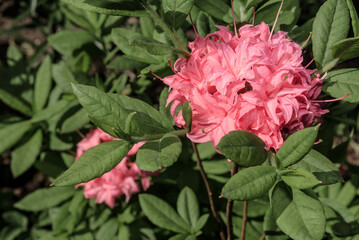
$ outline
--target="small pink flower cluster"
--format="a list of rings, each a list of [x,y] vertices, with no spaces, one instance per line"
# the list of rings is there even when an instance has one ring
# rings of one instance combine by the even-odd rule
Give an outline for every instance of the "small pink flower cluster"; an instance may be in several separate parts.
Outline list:
[[[101,203],[105,202],[111,208],[115,206],[115,199],[123,195],[126,195],[126,203],[130,200],[132,194],[138,193],[141,190],[139,185],[136,180],[141,179],[142,187],[145,191],[149,188],[150,182],[147,176],[148,173],[139,169],[135,162],[130,162],[130,157],[136,154],[138,150],[144,143],[139,143],[134,145],[130,151],[115,168],[101,176],[88,182],[77,185],[78,186],[84,186],[84,196],[89,199],[92,198],[96,198],[96,203]],[[115,140],[119,140],[109,135],[98,128],[97,128],[90,131],[77,145],[77,149],[76,160],[88,149],[104,142]]]
[[[211,141],[215,147],[224,135],[233,130],[247,130],[257,135],[266,143],[267,149],[272,148],[278,150],[287,135],[321,120],[321,115],[328,111],[321,108],[320,104],[313,101],[320,94],[322,86],[322,79],[316,74],[311,76],[316,70],[309,70],[302,66],[302,47],[286,38],[287,33],[280,31],[272,35],[267,24],[263,23],[257,26],[247,25],[240,28],[237,37],[227,27],[217,26],[220,30],[205,37],[199,37],[189,43],[189,47],[192,51],[188,59],[181,58],[177,60],[174,67],[176,74],[164,78],[163,80],[172,90],[168,99],[168,103],[172,102],[171,111],[177,126],[186,127],[181,111],[176,116],[175,112],[178,106],[190,100],[193,115],[191,132],[187,136],[194,142],[204,142]]]

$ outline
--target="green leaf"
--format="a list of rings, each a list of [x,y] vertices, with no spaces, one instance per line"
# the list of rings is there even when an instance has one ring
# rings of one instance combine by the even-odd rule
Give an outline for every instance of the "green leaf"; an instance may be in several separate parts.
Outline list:
[[[120,105],[128,111],[130,116],[131,112],[136,114],[132,117],[131,132],[131,136],[141,136],[144,134],[153,135],[151,134],[166,133],[174,129],[173,128],[172,121],[167,118],[161,113],[150,105],[140,100],[117,94],[107,94],[111,97]]]
[[[294,27],[288,34],[289,38],[296,42],[297,43],[302,46],[305,43],[312,31],[312,27],[314,20],[314,18],[311,18],[302,25],[298,27]],[[303,47],[306,47],[310,45],[312,41],[309,38],[309,40],[305,46]]]
[[[172,103],[169,103],[167,106],[167,101],[169,94],[169,89],[170,88],[166,87],[161,91],[159,102],[159,111],[165,116],[172,122],[174,120],[172,120],[173,118],[170,111],[170,107]]]
[[[282,231],[290,237],[296,240],[308,239],[309,240],[318,240],[322,239],[325,231],[326,220],[323,207],[321,203],[316,199],[308,195],[300,190],[292,189],[293,196],[293,200],[287,207],[283,212],[277,219],[276,222]]]
[[[104,223],[96,233],[95,235],[96,239],[107,240],[112,240],[116,238],[116,234],[118,230],[119,226],[119,223],[117,219],[116,218],[112,218],[105,223]]]
[[[297,168],[297,167],[305,169],[309,171],[315,175],[318,180],[322,181],[322,184],[334,184],[334,183],[342,181],[342,178],[340,173],[337,167],[328,159],[325,156],[318,152],[312,149],[308,154],[303,157],[300,161],[293,165],[292,166],[293,169]]]
[[[168,167],[178,160],[178,158],[182,150],[182,144],[180,139],[176,136],[172,134],[165,134],[161,139],[153,141],[148,142],[141,147],[138,151],[136,158],[136,162],[140,169],[147,171],[155,171],[164,167]]]
[[[261,164],[265,161],[267,157],[267,153],[265,149],[265,144],[260,138],[253,134],[247,131],[241,130],[237,131],[233,131],[224,136],[216,147],[219,151],[223,153],[223,155],[239,165],[239,166],[243,166],[247,167]]]
[[[194,240],[198,239],[193,235],[183,234],[178,234],[168,239],[169,240]]]
[[[72,93],[71,83],[77,83],[77,82],[74,76],[70,70],[64,62],[61,62],[57,64],[54,64],[52,68],[53,78],[55,81],[57,85],[57,87],[60,87],[63,92],[66,93]],[[53,93],[56,88],[55,88],[52,93]]]
[[[297,168],[299,169],[294,169],[290,172],[283,174],[281,177],[285,183],[294,188],[300,189],[304,189],[311,188],[321,183],[313,174],[308,171],[304,170],[305,169]]]
[[[182,113],[182,115],[186,123],[186,125],[189,133],[190,131],[191,133],[192,117],[192,111],[191,106],[189,101],[188,101],[183,104]]]
[[[160,56],[155,56],[149,53],[143,51],[134,46],[130,46],[130,42],[135,39],[141,39],[145,38],[141,35],[133,31],[122,28],[116,28],[112,30],[111,34],[113,41],[120,50],[127,56],[133,60],[140,62],[151,64],[158,64],[162,62],[162,57]]]
[[[186,223],[175,211],[169,204],[157,197],[149,194],[140,194],[139,199],[141,207],[144,213],[151,222],[157,226],[174,232],[181,233],[190,233],[190,227]]]
[[[333,57],[332,50],[333,45],[339,41],[347,37],[349,29],[349,11],[346,4],[345,0],[327,0],[321,7],[317,13],[313,25],[313,34],[312,38],[313,50],[314,57],[317,64],[317,68],[320,69],[332,61]]]
[[[85,124],[89,123],[89,118],[86,109],[82,108],[81,109],[66,119],[62,124],[61,129],[61,133],[69,133],[73,132],[78,129],[81,129]]]
[[[73,185],[90,181],[101,176],[115,167],[128,153],[132,146],[125,141],[119,141],[115,140],[115,141],[106,142],[89,149],[67,170],[61,175],[53,181],[53,185],[58,186]]]
[[[135,4],[130,0],[123,0],[119,1],[107,0],[106,1],[100,0],[61,0],[64,2],[87,11],[94,12],[107,15],[124,16],[132,16],[136,17],[147,16],[146,11],[142,8],[140,4]]]
[[[280,12],[279,18],[277,20],[276,26],[275,28],[279,30],[281,25],[286,25],[293,26],[298,20],[300,16],[300,0],[293,0],[291,1],[284,1],[283,6]],[[281,0],[270,0],[265,3],[256,11],[255,18],[255,25],[259,24],[262,22],[264,22],[271,26],[273,25],[276,18],[277,13],[281,4]]]
[[[6,223],[12,227],[21,228],[19,229],[27,230],[28,220],[26,216],[17,211],[13,211],[15,210],[11,211],[7,211],[2,214],[2,218]]]
[[[130,46],[133,46],[142,49],[150,54],[155,55],[179,54],[185,54],[182,50],[178,49],[175,48],[170,45],[163,43],[148,37],[142,36],[140,37],[136,37],[136,38],[129,41]]]
[[[15,44],[10,44],[7,50],[7,62],[10,67],[11,67],[15,66],[17,62],[19,62],[23,57],[20,48]]]
[[[42,130],[38,129],[32,137],[28,139],[25,143],[18,147],[12,152],[11,163],[11,170],[14,177],[16,177],[20,175],[30,168],[36,160],[37,157],[41,149],[43,136],[42,135]]]
[[[78,71],[86,73],[90,70],[91,64],[91,58],[89,54],[85,51],[82,51],[81,53],[77,55],[76,59],[74,60],[73,67],[73,71]]]
[[[76,50],[82,47],[87,44],[92,43],[95,41],[95,37],[88,32],[83,30],[72,31],[70,30],[63,30],[59,32],[48,37],[49,44],[57,51],[63,55],[66,55],[71,56],[75,50]]]
[[[349,206],[349,205],[354,199],[356,195],[356,189],[357,187],[353,184],[352,179],[351,181],[347,181],[341,188],[339,192],[339,193],[336,194],[335,199],[338,203],[343,205],[345,206]]]
[[[163,0],[162,2],[162,6],[166,23],[174,30],[177,30],[183,23],[187,17],[195,1],[196,0]]]
[[[102,130],[106,131],[110,136],[118,137],[113,131],[112,129],[118,129],[117,122],[118,122],[123,124],[126,120],[128,113],[125,109],[112,98],[108,95],[94,87],[87,86],[83,85],[78,85],[72,84],[73,89],[74,93],[77,97],[80,103],[87,111],[91,116],[90,118],[94,118],[97,122],[102,122],[109,126],[109,128],[105,129],[100,126]],[[124,129],[126,127],[122,126],[120,127]]]
[[[356,10],[352,0],[347,0],[346,2],[349,9],[352,25],[353,30],[355,38],[359,36],[359,18]]]
[[[36,74],[36,77],[34,89],[34,99],[33,108],[35,113],[36,113],[43,109],[46,104],[51,88],[52,81],[51,80],[51,59],[49,55],[47,55],[41,64]]]
[[[351,59],[359,57],[359,37],[356,37],[352,38],[348,38],[340,41],[333,45],[333,58],[337,58],[341,60],[341,61],[345,61]]]
[[[55,188],[47,188],[39,189],[27,195],[14,205],[16,208],[27,211],[35,212],[47,209],[55,206],[73,196],[75,191],[73,187],[57,187]]]
[[[286,167],[293,164],[297,162],[309,152],[314,145],[318,132],[320,125],[319,126],[306,128],[295,133],[289,136],[289,137],[283,144],[277,153],[276,157],[280,160],[281,167]]]
[[[233,21],[231,13],[231,9],[224,1],[214,0],[195,0],[195,5],[204,12],[213,17],[223,21],[227,23],[232,23]]]
[[[274,184],[276,180],[277,174],[275,168],[270,166],[257,166],[246,168],[241,170],[232,177],[225,185],[222,190],[222,196],[228,199],[237,200],[251,200],[259,197],[267,193]]]
[[[0,89],[0,98],[5,104],[14,109],[28,116],[32,116],[32,112],[29,106],[23,101],[9,92],[2,89]]]
[[[61,100],[48,106],[44,109],[38,112],[34,115],[30,121],[33,123],[41,122],[42,121],[46,121],[50,119],[55,115],[60,112],[61,112],[67,108],[71,102],[70,101],[66,99],[63,99]]]
[[[330,71],[327,76],[324,82],[323,91],[335,98],[339,98],[344,96],[350,93],[350,95],[341,100],[344,101],[354,103],[359,103],[359,68],[344,68],[346,69],[341,69]]]
[[[209,216],[208,212],[207,214],[205,214],[200,217],[199,218],[196,223],[193,227],[194,232],[199,232],[205,225],[209,217]]]
[[[193,190],[188,187],[185,187],[180,193],[177,200],[177,211],[182,218],[186,221],[186,223],[194,228],[196,225],[197,221],[199,217],[199,207],[198,203],[197,198]]]
[[[29,121],[22,121],[24,122],[20,122],[11,124],[4,126],[0,129],[0,139],[7,140],[2,142],[0,145],[0,153],[2,153],[10,148],[20,140],[27,131],[31,129],[32,125]]]

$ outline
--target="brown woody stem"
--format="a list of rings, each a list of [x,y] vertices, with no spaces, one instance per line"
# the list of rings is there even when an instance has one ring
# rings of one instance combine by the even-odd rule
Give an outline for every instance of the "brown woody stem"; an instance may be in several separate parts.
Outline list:
[[[243,206],[243,218],[242,222],[241,237],[240,239],[243,240],[245,240],[246,223],[247,219],[247,214],[248,202],[246,201],[244,201]]]
[[[216,210],[213,198],[213,195],[209,184],[208,179],[204,170],[202,164],[198,151],[196,144],[192,142],[192,146],[197,159],[197,163],[207,191],[210,204],[210,206],[212,214],[216,221],[219,226],[220,230],[220,236],[221,240],[226,240],[224,228],[223,224]]]
[[[233,240],[233,231],[232,218],[233,200],[228,200],[227,203],[226,210],[227,228],[227,240]],[[238,169],[238,166],[235,162],[231,171],[231,176],[232,178],[234,174],[237,173]]]

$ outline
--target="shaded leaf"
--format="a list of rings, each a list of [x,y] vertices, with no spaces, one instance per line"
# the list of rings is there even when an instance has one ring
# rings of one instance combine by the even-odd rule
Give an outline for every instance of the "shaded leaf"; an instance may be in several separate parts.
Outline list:
[[[14,177],[16,177],[20,175],[30,168],[36,160],[37,157],[41,149],[43,136],[42,135],[42,130],[38,129],[32,137],[28,139],[25,143],[18,147],[12,152],[11,163],[11,170]]]
[[[141,207],[144,213],[151,222],[156,225],[162,228],[172,231],[180,233],[190,233],[190,227],[186,223],[175,211],[169,204],[162,200],[152,195],[148,194],[140,194],[139,199]]]
[[[58,186],[73,185],[86,182],[99,177],[105,173],[113,169],[116,165],[120,163],[123,158],[127,155],[132,146],[125,141],[116,141],[105,142],[90,149],[85,152],[73,165],[61,175],[53,181],[54,186]]]
[[[63,55],[68,55],[68,56],[72,55],[74,51],[82,47],[87,44],[92,43],[95,41],[95,37],[88,32],[83,30],[74,31],[68,30],[63,30],[59,32],[48,37],[49,44],[57,51]]]
[[[16,208],[27,211],[32,211],[34,212],[39,211],[53,207],[73,196],[75,191],[73,187],[58,187],[54,188],[47,188],[39,189],[27,195],[14,205]]]
[[[198,203],[197,198],[193,190],[188,187],[184,187],[186,188],[183,188],[178,197],[177,202],[177,211],[179,214],[187,223],[189,225],[193,228],[196,226],[197,221],[199,217],[199,207]]]
[[[100,0],[61,0],[64,2],[87,11],[94,12],[102,14],[110,15],[123,16],[133,16],[138,17],[147,15],[146,11],[142,8],[140,4],[133,4],[133,1],[129,0],[116,1],[110,0],[106,1]]]
[[[189,101],[188,101],[183,104],[182,113],[183,118],[185,121],[188,131],[189,132],[191,132],[192,118],[192,111],[191,106]]]
[[[14,109],[28,116],[32,116],[32,112],[29,106],[23,101],[14,95],[9,92],[2,89],[0,89],[0,98],[5,104]]]
[[[52,83],[51,78],[51,59],[49,55],[48,54],[42,62],[37,72],[36,77],[34,89],[34,99],[33,108],[35,113],[38,112],[43,109],[46,104],[51,88]]]
[[[185,20],[189,13],[195,1],[196,0],[163,0],[162,2],[162,6],[166,23],[174,30],[177,30],[182,24]]]
[[[346,0],[347,5],[349,9],[352,25],[353,30],[355,38],[359,36],[359,18],[356,10],[352,0]]]
[[[172,134],[165,134],[161,139],[145,143],[138,151],[136,158],[136,162],[139,167],[143,170],[148,171],[155,171],[164,167],[168,167],[178,160],[178,158],[182,150],[182,144],[180,139],[176,136]]]
[[[292,166],[293,170],[297,167],[299,167],[307,170],[314,174],[318,180],[322,181],[322,184],[333,184],[337,182],[342,181],[342,178],[340,173],[337,167],[328,159],[323,155],[315,150],[311,150],[308,154],[303,157],[300,161],[293,165]]]
[[[14,123],[4,126],[0,129],[0,139],[6,139],[6,141],[2,141],[0,145],[0,153],[2,153],[6,150],[7,150],[19,141],[24,134],[29,130],[30,130],[32,126],[30,122],[28,121],[24,121],[22,122]]]

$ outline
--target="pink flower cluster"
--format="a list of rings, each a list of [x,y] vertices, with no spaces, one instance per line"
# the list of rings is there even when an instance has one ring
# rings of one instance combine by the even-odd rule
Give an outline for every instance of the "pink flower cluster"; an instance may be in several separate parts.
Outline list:
[[[138,150],[144,143],[139,143],[134,145],[126,157],[124,157],[120,163],[114,168],[100,177],[92,180],[88,182],[77,185],[78,186],[84,186],[84,196],[89,199],[92,198],[96,198],[96,203],[105,203],[111,208],[115,206],[115,199],[123,195],[126,195],[126,203],[130,200],[132,194],[138,193],[141,190],[139,185],[136,180],[141,179],[142,187],[145,191],[149,188],[150,182],[147,176],[148,173],[139,169],[135,162],[131,162],[130,157],[136,154]],[[104,142],[115,140],[119,140],[109,135],[98,128],[97,128],[90,131],[77,145],[77,149],[76,160],[88,149]]]
[[[227,27],[217,26],[220,30],[205,37],[199,37],[189,43],[189,47],[192,51],[188,59],[182,58],[178,59],[174,66],[176,74],[164,78],[163,80],[172,90],[168,99],[168,103],[172,102],[171,111],[177,126],[185,127],[185,122],[180,111],[177,116],[175,113],[178,106],[190,100],[193,115],[191,132],[187,136],[194,142],[204,142],[211,141],[215,147],[224,135],[233,130],[247,130],[259,136],[266,144],[267,148],[278,150],[287,135],[308,126],[321,119],[321,115],[328,111],[321,108],[320,104],[313,101],[320,94],[322,86],[322,79],[317,75],[312,75],[315,70],[309,70],[302,66],[302,47],[286,38],[286,33],[281,31],[271,35],[268,25],[262,23],[256,26],[246,25],[240,28],[236,37]]]

